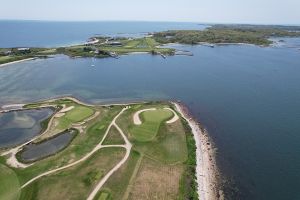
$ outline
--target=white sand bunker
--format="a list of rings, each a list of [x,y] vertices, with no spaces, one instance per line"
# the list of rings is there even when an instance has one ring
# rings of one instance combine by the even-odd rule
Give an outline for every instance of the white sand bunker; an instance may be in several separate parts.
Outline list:
[[[168,124],[170,124],[176,122],[179,118],[177,114],[173,109],[169,108],[163,108],[170,111],[174,114],[173,118],[165,122]]]
[[[142,123],[142,122],[139,116],[142,112],[149,111],[153,111],[158,109],[154,108],[148,108],[150,109],[145,109],[138,111],[134,114],[133,119],[135,125],[141,125]],[[165,122],[168,124],[170,124],[176,122],[179,118],[176,112],[170,108],[165,108],[163,109],[171,111],[174,115],[173,118]]]
[[[60,113],[64,113],[69,111],[73,109],[74,107],[75,106],[71,106],[66,108],[65,108],[60,111]]]
[[[135,125],[141,125],[142,124],[142,120],[141,122],[139,115],[143,112],[148,111],[153,111],[157,109],[155,108],[148,108],[150,109],[145,109],[138,111],[134,114],[133,119]]]

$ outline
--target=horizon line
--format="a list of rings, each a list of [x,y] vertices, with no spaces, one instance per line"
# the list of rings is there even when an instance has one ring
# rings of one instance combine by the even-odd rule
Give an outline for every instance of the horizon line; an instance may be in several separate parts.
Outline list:
[[[122,22],[142,22],[149,23],[153,22],[158,23],[195,23],[201,25],[215,25],[219,24],[230,25],[272,25],[291,26],[300,26],[300,24],[295,24],[281,23],[283,24],[277,23],[258,23],[252,22],[254,23],[242,22],[209,22],[189,21],[185,21],[165,20],[159,21],[153,20],[60,20],[40,19],[0,19],[0,21],[19,21],[38,22],[63,22],[61,23],[67,22],[71,22],[69,23],[76,22]]]

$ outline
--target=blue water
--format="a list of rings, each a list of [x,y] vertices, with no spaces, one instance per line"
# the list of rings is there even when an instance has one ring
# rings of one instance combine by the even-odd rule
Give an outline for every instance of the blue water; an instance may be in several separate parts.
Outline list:
[[[7,47],[52,47],[66,45],[76,44],[85,42],[89,38],[96,35],[138,36],[140,36],[149,32],[170,30],[189,29],[204,29],[206,26],[195,23],[184,23],[162,22],[85,22],[55,22],[33,21],[0,21],[0,48]]]
[[[208,130],[218,148],[218,162],[228,179],[233,179],[233,187],[238,186],[238,192],[234,192],[232,199],[284,199],[291,200],[300,199],[300,69],[300,53],[298,49],[281,47],[271,48],[264,48],[252,46],[237,46],[231,45],[212,48],[199,46],[181,46],[177,48],[189,50],[194,53],[194,57],[180,56],[169,57],[163,60],[160,56],[142,55],[123,56],[119,59],[92,59],[88,58],[70,59],[64,55],[49,59],[26,62],[0,68],[0,104],[27,102],[59,95],[73,95],[85,101],[97,103],[115,101],[174,99],[180,100],[188,106],[194,115]]]
[[[35,136],[39,134],[42,129],[40,123],[48,118],[54,112],[50,109],[40,109],[38,110],[29,110],[17,111],[5,113],[0,113],[0,148],[4,148],[11,147],[21,144],[31,139]]]
[[[75,132],[74,130],[72,131],[66,131],[62,133],[55,137],[41,143],[34,144],[30,144],[26,145],[20,154],[21,159],[24,161],[28,162],[32,162],[46,157],[54,154],[60,151],[66,147],[71,141],[74,137],[75,136]]]

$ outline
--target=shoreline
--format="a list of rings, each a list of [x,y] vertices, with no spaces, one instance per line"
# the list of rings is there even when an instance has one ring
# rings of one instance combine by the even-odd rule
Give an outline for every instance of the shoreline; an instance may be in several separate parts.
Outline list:
[[[215,155],[216,151],[206,130],[202,129],[198,122],[190,116],[188,109],[180,103],[175,102],[171,102],[175,107],[176,109],[181,115],[188,123],[192,131],[195,140],[196,146],[196,179],[198,186],[197,190],[198,190],[199,199],[204,200],[214,200],[218,199],[223,200],[224,196],[223,191],[219,187],[219,182],[218,178],[220,173],[216,163]]]
[[[31,58],[28,58],[19,60],[6,63],[2,64],[0,64],[0,67],[3,67],[9,65],[23,62],[38,59],[35,57]]]

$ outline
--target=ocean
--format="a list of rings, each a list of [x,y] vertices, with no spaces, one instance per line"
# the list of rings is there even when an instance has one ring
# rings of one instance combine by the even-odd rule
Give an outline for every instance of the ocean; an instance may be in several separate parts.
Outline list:
[[[73,59],[60,55],[53,58],[29,61],[0,68],[0,104],[29,102],[61,95],[72,95],[84,101],[93,103],[116,102],[147,100],[179,100],[187,105],[193,115],[204,125],[218,148],[217,160],[223,174],[227,177],[226,188],[226,193],[230,199],[266,199],[279,200],[284,199],[291,200],[300,199],[300,85],[300,53],[299,48],[289,48],[290,44],[273,47],[263,47],[240,45],[217,46],[213,48],[202,46],[177,45],[176,48],[192,51],[195,56],[172,56],[165,59],[159,56],[145,55],[135,55],[123,56],[119,59],[108,58],[102,59],[83,58]],[[158,31],[172,29],[169,25],[161,23],[124,22],[124,24],[114,28],[116,22],[104,22],[108,25],[103,29],[81,23],[72,23],[67,27],[72,26],[74,30],[81,31],[82,27],[95,27],[79,36],[72,38],[59,39],[49,36],[49,40],[40,40],[26,36],[5,41],[1,38],[0,46],[51,46],[61,44],[76,43],[96,34],[138,33],[146,31]],[[48,27],[49,22],[29,22],[37,25],[32,25],[31,33],[47,39],[46,31],[36,27]],[[2,28],[12,26],[17,27],[15,23],[25,26],[22,22],[5,23],[1,22],[0,27],[1,31],[0,35],[9,34],[12,30]],[[171,23],[175,29],[202,28],[197,24]],[[299,44],[300,39],[294,39],[295,45]],[[61,27],[64,33],[71,30],[65,30]]]

